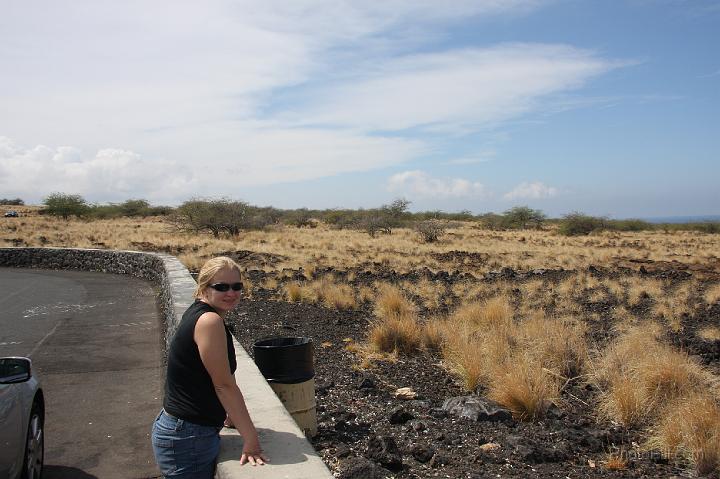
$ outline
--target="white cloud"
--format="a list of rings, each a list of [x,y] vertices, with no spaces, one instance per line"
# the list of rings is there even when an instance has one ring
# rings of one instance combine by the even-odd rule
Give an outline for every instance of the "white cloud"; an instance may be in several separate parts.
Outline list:
[[[151,162],[132,151],[106,148],[88,156],[76,148],[63,146],[59,147],[49,147],[41,145],[26,149],[5,137],[0,137],[0,163],[4,170],[0,182],[0,188],[12,195],[20,196],[29,201],[37,201],[49,193],[56,191],[85,195],[91,199],[101,198],[108,201],[126,199],[141,191],[153,199],[157,198],[152,192],[166,188],[173,189],[192,187],[189,175],[172,167],[168,162],[155,160]]]
[[[537,108],[551,95],[580,87],[585,81],[618,66],[616,64],[598,57],[591,52],[562,45],[524,44],[509,44],[489,48],[456,50],[394,58],[380,63],[348,82],[330,86],[307,98],[306,108],[298,114],[289,114],[288,118],[303,124],[330,124],[376,131],[394,131],[419,127],[446,130],[459,129],[464,132],[470,129],[491,126]]]
[[[433,132],[434,137],[475,131],[538,108],[547,97],[575,88],[616,65],[593,53],[561,45],[515,44],[414,54],[418,45],[431,46],[434,39],[449,36],[453,23],[475,17],[524,14],[553,0],[459,0],[450,4],[432,0],[371,2],[324,0],[285,2],[252,0],[199,2],[80,0],[71,3],[47,1],[30,4],[19,1],[3,8],[0,24],[0,134],[12,139],[0,141],[0,185],[23,197],[61,190],[112,200],[130,196],[174,202],[193,195],[236,194],[238,186],[265,185],[396,166],[438,149],[433,138],[383,133],[417,127]],[[415,179],[407,182],[439,196],[475,195],[483,186],[466,180]],[[460,158],[455,164],[473,163],[476,158]]]
[[[541,199],[553,197],[558,194],[557,188],[548,186],[540,182],[523,182],[502,196],[507,200],[526,199]]]
[[[9,138],[0,136],[0,188],[5,194],[21,196],[27,201],[37,201],[52,191],[82,194],[93,200],[116,201],[139,196],[158,202],[178,203],[193,196],[241,196],[241,187],[252,185],[263,185],[312,179],[348,172],[367,171],[383,166],[404,162],[420,153],[422,145],[417,142],[398,139],[372,138],[342,132],[294,129],[249,130],[207,129],[202,136],[197,129],[193,131],[194,145],[186,157],[170,160],[159,157],[147,158],[133,151],[114,148],[104,148],[91,155],[72,147],[48,147],[43,145],[27,148],[18,145]],[[207,160],[203,151],[219,136],[223,149],[217,150],[214,158]],[[223,136],[235,134],[235,142],[225,142]]]
[[[423,197],[448,198],[477,197],[482,197],[489,196],[485,186],[478,182],[472,182],[465,179],[458,178],[450,179],[434,178],[425,172],[417,170],[412,171],[407,171],[393,175],[388,181],[388,190],[412,197],[416,196]]]

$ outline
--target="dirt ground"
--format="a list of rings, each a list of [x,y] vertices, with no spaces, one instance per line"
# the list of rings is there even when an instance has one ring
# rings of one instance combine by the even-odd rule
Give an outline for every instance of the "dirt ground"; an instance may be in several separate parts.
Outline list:
[[[594,385],[579,381],[566,385],[557,403],[541,421],[521,422],[506,418],[494,422],[462,418],[442,408],[448,398],[471,395],[462,388],[462,381],[445,368],[439,355],[426,352],[411,357],[401,356],[395,361],[376,361],[371,368],[358,368],[359,358],[347,345],[366,341],[369,325],[373,318],[372,305],[366,303],[357,310],[340,311],[313,304],[279,301],[277,290],[259,289],[228,319],[239,340],[251,354],[253,341],[267,336],[307,336],[313,339],[315,347],[316,392],[319,434],[311,441],[332,471],[340,478],[428,478],[551,477],[589,478],[594,477],[695,477],[692,469],[660,451],[644,449],[645,431],[627,429],[599,418],[596,413],[598,393]],[[701,341],[695,333],[702,326],[719,324],[720,306],[716,303],[712,308],[698,312],[686,320],[684,329],[676,333],[668,332],[664,340],[686,351],[717,372],[720,361],[720,341]],[[693,272],[667,264],[631,264],[606,270],[590,267],[589,273],[597,278],[616,277],[631,274],[684,282]],[[356,270],[351,282],[357,287],[381,280],[393,283],[425,279],[448,284],[469,279],[463,276],[425,271],[400,275],[390,271],[373,273]],[[558,280],[575,272],[561,271],[516,272],[506,270],[501,274],[489,274],[475,281],[510,281],[519,284],[531,278]],[[602,321],[589,322],[588,338],[601,346],[613,338],[612,328]],[[601,317],[613,306],[600,302],[583,302],[585,312]],[[418,394],[413,400],[395,397],[395,390],[408,386]],[[249,275],[254,284],[261,284],[267,276],[263,271],[250,271]],[[482,398],[483,390],[474,393]]]

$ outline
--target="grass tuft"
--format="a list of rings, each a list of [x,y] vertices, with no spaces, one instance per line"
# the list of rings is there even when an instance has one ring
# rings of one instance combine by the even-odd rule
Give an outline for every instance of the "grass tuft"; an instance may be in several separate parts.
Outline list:
[[[676,403],[668,409],[668,413],[663,417],[650,440],[649,445],[678,456],[687,460],[694,466],[698,475],[706,475],[720,470],[720,407],[715,399],[702,393],[698,393]]]

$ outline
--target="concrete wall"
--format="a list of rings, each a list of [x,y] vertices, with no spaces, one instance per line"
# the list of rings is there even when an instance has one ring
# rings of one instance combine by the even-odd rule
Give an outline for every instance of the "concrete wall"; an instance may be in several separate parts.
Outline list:
[[[243,442],[235,430],[224,429],[221,434],[221,449],[216,477],[225,479],[266,478],[294,478],[321,479],[333,477],[260,373],[252,360],[235,340],[238,368],[235,375],[260,435],[261,442],[272,464],[264,467],[240,466],[239,461]],[[175,256],[159,253],[89,249],[37,248],[0,248],[0,267],[53,269],[92,271],[115,274],[128,274],[154,283],[158,289],[158,302],[162,317],[166,351],[183,313],[192,302],[196,283],[188,271]]]

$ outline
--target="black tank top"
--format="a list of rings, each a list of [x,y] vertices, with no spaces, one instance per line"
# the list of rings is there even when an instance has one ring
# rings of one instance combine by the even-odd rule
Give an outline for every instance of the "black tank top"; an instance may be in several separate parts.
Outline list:
[[[210,376],[202,363],[197,345],[194,340],[194,330],[199,317],[206,312],[216,312],[211,306],[197,299],[184,314],[169,348],[164,400],[163,405],[166,412],[176,417],[200,425],[221,427],[227,414],[217,396]],[[231,334],[225,325],[228,356],[231,373],[236,371],[236,357]]]

